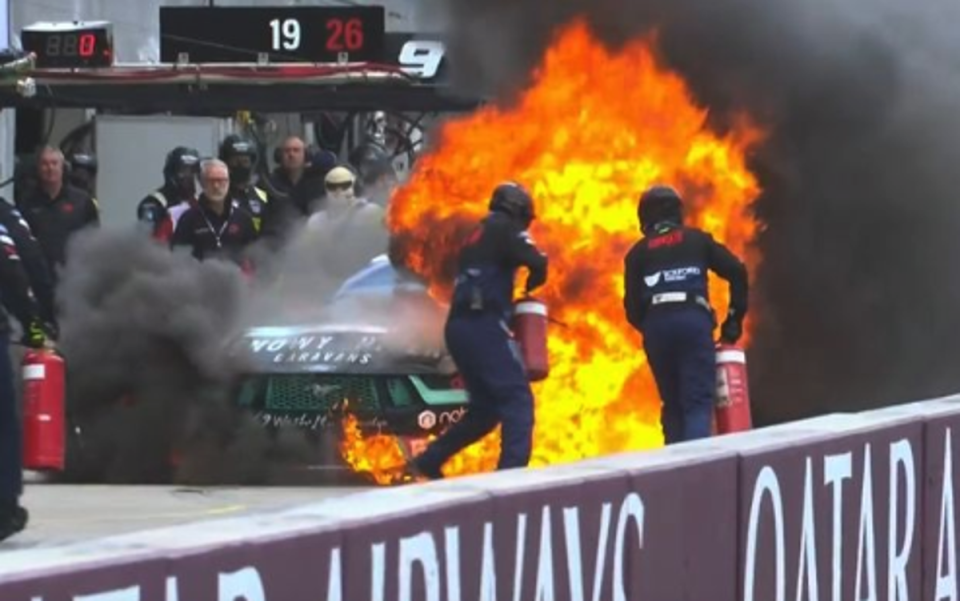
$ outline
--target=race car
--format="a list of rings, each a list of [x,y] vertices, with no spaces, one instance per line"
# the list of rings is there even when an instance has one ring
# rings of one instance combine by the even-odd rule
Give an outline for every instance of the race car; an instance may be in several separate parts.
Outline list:
[[[345,410],[357,416],[364,431],[403,435],[426,435],[447,427],[461,416],[467,399],[452,362],[443,345],[442,332],[445,309],[430,297],[425,286],[414,275],[393,266],[385,255],[374,259],[370,265],[346,281],[323,309],[323,317],[314,324],[254,327],[245,332],[244,345],[251,368],[238,387],[237,405],[252,412],[266,425],[314,427],[341,419]]]
[[[167,408],[152,407],[133,396],[87,414],[71,416],[67,445],[67,469],[55,479],[71,482],[218,484],[263,484],[364,483],[345,462],[339,448],[346,416],[353,416],[362,434],[395,436],[407,455],[429,435],[439,433],[461,419],[468,399],[441,337],[447,308],[430,297],[427,287],[413,274],[394,265],[383,255],[343,282],[329,298],[316,297],[292,324],[289,311],[279,323],[265,323],[246,329],[225,352],[233,364],[243,366],[228,387],[226,403],[206,402],[217,391],[196,391],[197,400],[172,399]]]

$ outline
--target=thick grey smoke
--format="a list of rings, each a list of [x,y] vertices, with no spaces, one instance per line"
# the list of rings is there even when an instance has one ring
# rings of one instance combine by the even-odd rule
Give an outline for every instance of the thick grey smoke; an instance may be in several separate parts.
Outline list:
[[[70,456],[84,460],[70,468],[70,477],[118,482],[175,482],[199,484],[238,484],[271,482],[272,468],[285,462],[317,460],[318,450],[301,431],[285,430],[271,434],[253,414],[235,410],[238,378],[252,370],[249,358],[236,353],[238,336],[248,327],[302,324],[343,318],[325,309],[330,297],[342,281],[337,268],[361,266],[376,254],[378,239],[386,251],[385,234],[382,230],[353,232],[352,257],[328,250],[326,255],[317,254],[316,237],[300,230],[289,232],[290,244],[277,254],[258,247],[254,252],[261,267],[261,279],[251,283],[235,264],[219,261],[198,262],[186,253],[172,252],[135,231],[90,230],[79,234],[69,242],[70,266],[63,272],[57,293],[62,310],[60,347],[68,363],[68,391],[72,421],[81,429],[71,436],[70,444],[81,446]],[[175,449],[180,461],[171,469],[171,452]],[[355,255],[361,241],[368,256]]]
[[[446,19],[452,45],[450,57],[468,90],[492,90],[508,98],[522,85],[559,24],[583,14],[603,39],[613,47],[641,33],[658,30],[660,51],[667,64],[685,76],[700,103],[709,107],[716,127],[743,108],[770,128],[772,134],[751,164],[766,188],[755,209],[769,227],[759,242],[765,261],[755,288],[754,305],[759,327],[751,356],[753,392],[760,421],[788,419],[829,410],[853,410],[960,390],[960,336],[960,280],[952,263],[960,254],[960,168],[960,60],[960,42],[953,27],[960,17],[960,4],[943,0],[920,0],[908,3],[889,0],[739,0],[720,2],[705,0],[575,0],[554,3],[535,0],[429,0]]]

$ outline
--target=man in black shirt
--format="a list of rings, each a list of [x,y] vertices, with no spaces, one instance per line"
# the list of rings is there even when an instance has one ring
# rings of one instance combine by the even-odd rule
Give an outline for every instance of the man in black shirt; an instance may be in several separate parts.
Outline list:
[[[270,177],[271,192],[262,221],[261,235],[271,238],[275,248],[279,248],[291,227],[306,220],[319,206],[323,191],[323,177],[332,165],[326,167],[326,162],[330,160],[329,154],[314,148],[305,146],[303,140],[296,136],[289,136],[277,150],[278,166]]]
[[[42,247],[49,266],[55,278],[57,267],[66,264],[66,248],[69,237],[86,226],[99,226],[99,210],[96,200],[87,193],[64,182],[64,156],[60,150],[52,147],[45,147],[38,156],[38,187],[21,201],[20,211]]]
[[[716,376],[713,330],[715,321],[708,294],[708,271],[713,271],[730,283],[730,308],[721,328],[721,341],[733,345],[742,335],[742,323],[748,307],[748,273],[744,264],[724,246],[700,229],[683,226],[682,200],[675,190],[666,186],[653,186],[642,195],[638,209],[638,215],[644,237],[634,245],[625,257],[624,269],[625,289],[624,308],[628,322],[643,335],[644,348],[663,403],[661,420],[666,444],[708,437],[711,433]]]
[[[235,204],[251,216],[257,232],[259,233],[264,216],[267,212],[269,197],[267,192],[259,186],[255,185],[255,176],[259,155],[256,144],[235,134],[231,134],[222,141],[219,151],[219,159],[227,165],[229,171],[230,185],[229,194]]]
[[[31,292],[18,249],[8,230],[0,224],[0,288],[2,288],[0,314],[0,542],[23,530],[28,522],[28,513],[19,503],[23,490],[22,463],[22,426],[18,414],[12,360],[9,349],[10,341],[9,311],[20,323],[24,334],[21,343],[31,348],[42,348],[46,343],[44,329],[39,320],[39,311]]]
[[[179,248],[189,248],[195,259],[226,258],[246,267],[244,249],[258,238],[251,216],[234,206],[228,194],[230,181],[228,167],[221,161],[213,159],[203,163],[201,167],[201,180],[202,192],[195,207],[188,209],[179,219],[171,240],[171,247],[175,250]]]
[[[495,189],[489,206],[490,213],[468,240],[459,257],[458,273],[445,330],[446,345],[465,384],[470,401],[466,414],[410,464],[410,473],[432,479],[442,478],[441,467],[452,457],[490,432],[498,425],[502,426],[501,448],[498,469],[526,467],[531,456],[534,421],[534,401],[527,374],[508,326],[513,310],[514,282],[518,268],[525,267],[530,271],[524,287],[528,293],[543,285],[547,278],[547,257],[536,248],[527,232],[534,215],[532,199],[525,189],[513,183],[505,183]]]

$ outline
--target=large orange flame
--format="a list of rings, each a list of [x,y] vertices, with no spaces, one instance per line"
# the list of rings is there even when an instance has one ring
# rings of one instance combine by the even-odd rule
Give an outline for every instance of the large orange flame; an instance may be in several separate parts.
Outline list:
[[[532,466],[540,466],[622,451],[647,449],[663,444],[659,424],[659,399],[641,347],[641,339],[626,322],[622,307],[624,254],[639,237],[635,208],[640,191],[654,183],[669,183],[682,191],[689,223],[703,228],[745,259],[752,274],[760,257],[749,247],[759,227],[748,211],[760,191],[758,183],[746,166],[746,153],[763,137],[746,119],[721,138],[707,127],[707,111],[695,105],[682,78],[658,65],[650,39],[638,40],[614,54],[595,40],[585,23],[577,22],[562,30],[537,70],[532,85],[510,109],[492,106],[442,125],[436,145],[418,161],[410,180],[393,197],[387,221],[410,268],[428,278],[438,296],[448,295],[453,258],[464,240],[464,231],[485,214],[490,191],[503,180],[515,180],[527,186],[536,198],[537,217],[531,235],[551,259],[549,284],[538,293],[565,327],[551,326],[551,375],[536,386],[537,418]],[[498,432],[461,453],[444,471],[450,475],[493,469],[498,451]],[[344,447],[355,457],[378,452],[361,436],[346,437]],[[725,312],[728,296],[724,282],[712,278],[711,295],[720,316]]]

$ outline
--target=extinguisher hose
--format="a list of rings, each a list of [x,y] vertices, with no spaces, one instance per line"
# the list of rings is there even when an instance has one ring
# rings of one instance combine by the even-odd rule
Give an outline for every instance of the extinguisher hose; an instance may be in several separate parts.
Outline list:
[[[553,317],[548,316],[547,319],[550,322],[558,325],[565,328],[569,328],[570,327],[568,323],[559,320]]]

